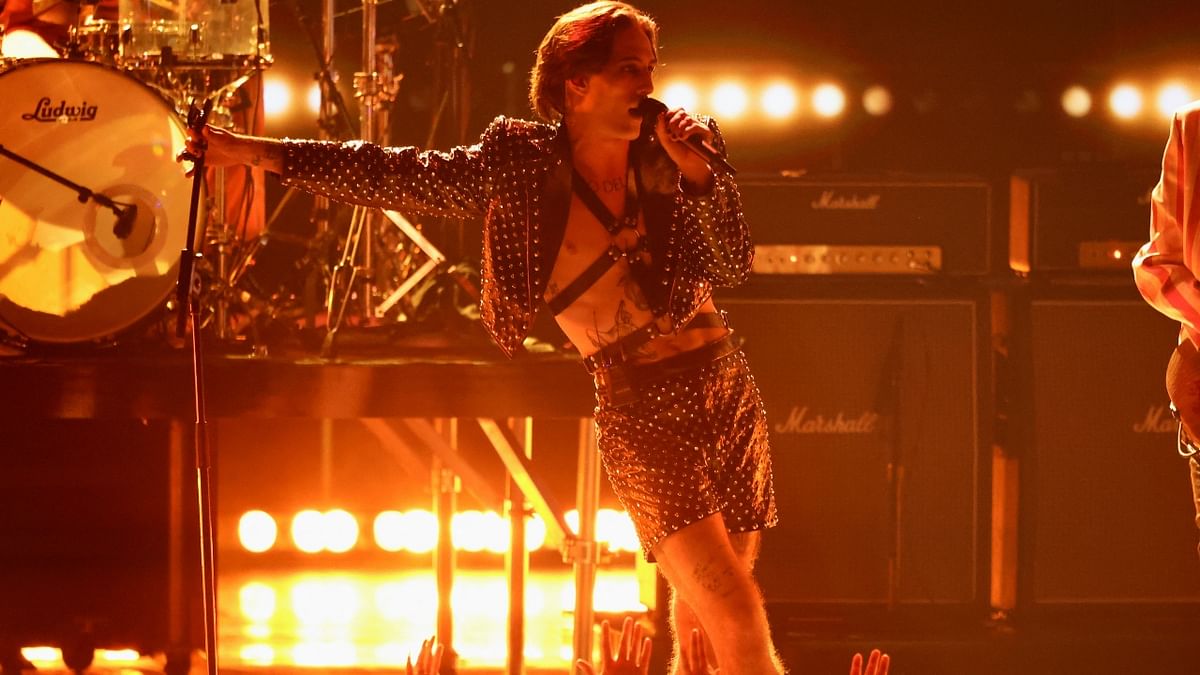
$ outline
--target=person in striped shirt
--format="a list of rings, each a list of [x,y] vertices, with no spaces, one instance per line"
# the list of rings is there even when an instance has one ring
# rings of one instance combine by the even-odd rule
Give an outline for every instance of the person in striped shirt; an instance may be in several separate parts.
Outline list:
[[[1143,297],[1156,309],[1181,324],[1180,343],[1167,368],[1167,387],[1180,424],[1178,445],[1180,454],[1188,459],[1196,513],[1196,525],[1200,527],[1200,457],[1200,364],[1200,305],[1200,210],[1200,101],[1195,101],[1174,112],[1169,138],[1163,156],[1160,181],[1152,192],[1149,241],[1140,249],[1132,264],[1136,284]]]

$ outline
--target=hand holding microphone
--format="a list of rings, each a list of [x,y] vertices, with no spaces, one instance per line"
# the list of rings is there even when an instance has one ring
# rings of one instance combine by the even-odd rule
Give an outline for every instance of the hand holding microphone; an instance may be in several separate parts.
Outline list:
[[[736,168],[729,163],[712,144],[713,136],[711,130],[681,109],[670,111],[664,103],[653,98],[646,97],[638,104],[638,109],[646,122],[655,125],[665,149],[671,154],[672,143],[677,143],[704,162],[707,167],[714,171],[721,171],[730,175],[736,174]],[[684,161],[672,154],[672,159],[683,168]],[[661,128],[656,126],[662,124]]]

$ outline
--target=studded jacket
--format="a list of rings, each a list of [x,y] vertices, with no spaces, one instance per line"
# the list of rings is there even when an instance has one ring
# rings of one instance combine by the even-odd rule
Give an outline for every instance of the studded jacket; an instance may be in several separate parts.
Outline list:
[[[385,147],[361,142],[285,141],[282,182],[340,201],[419,214],[459,217],[484,216],[481,280],[481,315],[485,328],[504,353],[510,357],[520,349],[540,304],[565,231],[571,199],[571,165],[565,127],[499,117],[488,126],[477,144],[445,151],[423,151],[410,147]],[[678,170],[652,135],[636,142],[632,152],[640,175],[642,205],[649,248],[660,289],[646,289],[656,314],[668,315],[675,330],[685,325],[717,287],[741,284],[750,273],[753,252],[736,185],[730,176],[717,173],[711,193],[700,195],[684,190]],[[724,144],[714,121],[715,146],[724,153]]]

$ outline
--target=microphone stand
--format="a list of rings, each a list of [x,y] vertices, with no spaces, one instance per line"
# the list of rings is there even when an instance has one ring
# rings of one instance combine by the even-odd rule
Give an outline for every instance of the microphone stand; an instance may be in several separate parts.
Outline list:
[[[90,199],[102,206],[111,210],[117,220],[114,229],[114,234],[121,239],[128,237],[137,214],[137,205],[115,201],[106,195],[94,191],[76,183],[0,145],[0,154],[31,170],[44,176],[76,192],[81,203],[85,203]]]
[[[215,584],[216,580],[211,479],[211,454],[207,429],[200,313],[202,280],[195,267],[203,258],[202,253],[194,249],[201,183],[204,179],[205,163],[204,152],[193,159],[193,178],[186,244],[182,251],[176,292],[177,314],[176,335],[182,338],[185,333],[185,321],[190,322],[193,361],[195,416],[194,448],[196,461],[201,553],[201,567],[205,623],[205,645],[209,675],[218,675],[218,662]],[[210,98],[205,100],[203,110],[197,110],[193,102],[189,113],[188,128],[202,130],[206,124],[214,102]]]

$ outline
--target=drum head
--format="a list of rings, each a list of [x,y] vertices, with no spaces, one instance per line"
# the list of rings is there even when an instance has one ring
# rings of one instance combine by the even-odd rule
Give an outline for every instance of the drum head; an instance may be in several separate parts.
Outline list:
[[[138,208],[125,233],[116,231],[117,219],[113,212],[91,200],[81,203],[76,192],[6,157],[0,157],[0,324],[33,341],[59,343],[82,342],[112,337],[161,306],[175,284],[178,259],[186,238],[191,183],[174,159],[185,145],[184,127],[165,101],[146,86],[103,65],[68,61],[25,62],[0,74],[0,143],[13,152],[87,189]]]

